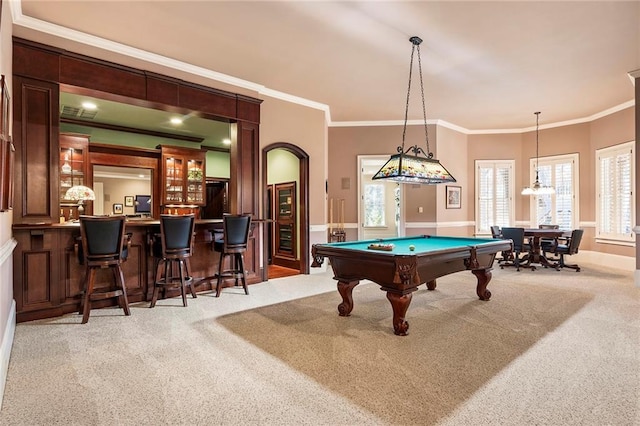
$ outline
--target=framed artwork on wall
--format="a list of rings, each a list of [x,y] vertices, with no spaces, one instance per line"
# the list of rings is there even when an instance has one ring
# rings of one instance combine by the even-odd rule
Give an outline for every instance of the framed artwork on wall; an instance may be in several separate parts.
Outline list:
[[[6,81],[6,77],[3,74],[0,78],[0,211],[6,211],[12,209],[13,205],[13,176],[14,156],[15,148],[12,142],[9,132],[11,107],[10,106],[10,96]]]
[[[133,207],[134,205],[134,197],[132,196],[125,196],[124,199],[124,203],[125,207]]]
[[[118,204],[113,204],[113,213],[116,214],[122,214],[123,212],[123,204],[117,203]]]
[[[446,209],[461,209],[461,186],[446,186]]]

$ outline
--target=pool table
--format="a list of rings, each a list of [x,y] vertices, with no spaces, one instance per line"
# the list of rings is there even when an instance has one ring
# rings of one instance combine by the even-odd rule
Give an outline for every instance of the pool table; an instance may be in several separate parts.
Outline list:
[[[371,280],[381,286],[381,290],[385,291],[393,309],[393,327],[396,335],[407,336],[409,325],[405,318],[413,293],[424,282],[429,290],[436,289],[436,278],[460,271],[469,270],[477,277],[476,293],[480,299],[486,301],[490,299],[492,293],[486,288],[490,280],[492,266],[497,253],[513,249],[511,240],[484,238],[421,235],[421,236],[320,244],[314,244],[312,248],[313,267],[321,266],[325,257],[329,259],[342,301],[338,306],[339,316],[349,316],[353,308],[352,290],[363,279]]]

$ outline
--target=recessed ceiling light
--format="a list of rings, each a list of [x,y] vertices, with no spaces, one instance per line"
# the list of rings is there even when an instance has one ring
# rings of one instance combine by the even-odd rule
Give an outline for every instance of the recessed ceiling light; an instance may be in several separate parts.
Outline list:
[[[222,140],[223,144],[228,145],[229,145],[231,144],[231,140],[227,138],[226,138]]]
[[[175,125],[179,125],[183,123],[183,121],[182,119],[177,117],[174,117],[170,119],[170,122]]]
[[[97,105],[95,103],[91,102],[83,102],[82,105],[83,108],[89,110],[93,110],[97,109]]]

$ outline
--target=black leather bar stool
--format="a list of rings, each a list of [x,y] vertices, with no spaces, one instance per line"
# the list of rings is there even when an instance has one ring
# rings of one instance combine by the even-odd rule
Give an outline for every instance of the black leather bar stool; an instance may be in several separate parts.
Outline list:
[[[193,283],[193,277],[189,275],[189,271],[187,266],[188,258],[193,254],[193,238],[195,226],[195,217],[192,213],[188,215],[161,215],[160,221],[162,256],[157,265],[152,299],[150,307],[154,307],[157,301],[160,289],[164,292],[171,287],[180,287],[183,302],[183,306],[187,307],[186,288],[189,287],[193,298],[197,297]]]
[[[82,252],[81,256],[86,268],[84,283],[84,294],[81,300],[79,312],[83,314],[82,323],[87,323],[90,313],[92,301],[118,297],[119,306],[124,310],[125,315],[130,315],[123,271],[121,265],[125,261],[129,251],[130,239],[125,237],[125,216],[99,216],[101,217],[81,215],[80,221]],[[94,290],[96,270],[110,268],[113,272],[115,282],[113,287],[106,290]]]
[[[246,273],[244,263],[244,254],[247,249],[249,235],[251,223],[251,215],[231,215],[227,214],[223,216],[223,236],[222,240],[213,240],[214,251],[219,252],[220,256],[217,276],[216,297],[220,296],[223,280],[230,278],[235,280],[235,285],[238,286],[240,279],[246,295],[249,294],[246,282]],[[224,270],[224,261],[227,256],[231,256],[230,263],[230,267]]]

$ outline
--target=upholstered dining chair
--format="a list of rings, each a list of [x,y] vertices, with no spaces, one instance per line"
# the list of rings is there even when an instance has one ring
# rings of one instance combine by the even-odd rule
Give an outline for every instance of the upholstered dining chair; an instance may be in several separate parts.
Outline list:
[[[125,216],[90,216],[80,215],[81,251],[82,262],[86,268],[83,286],[83,292],[79,312],[83,315],[82,324],[88,323],[92,301],[118,297],[118,303],[126,315],[130,315],[122,265],[127,256],[129,249],[130,239],[126,238],[125,229]],[[113,271],[114,285],[106,289],[95,289],[95,278],[97,270],[107,268]]]
[[[223,217],[223,239],[213,239],[214,251],[219,252],[220,256],[218,268],[216,290],[216,297],[220,296],[223,280],[231,278],[235,280],[235,285],[238,286],[240,280],[242,284],[245,294],[249,294],[246,282],[246,273],[244,261],[244,254],[247,249],[251,225],[251,215],[245,214],[236,215],[226,214]],[[224,269],[224,261],[227,256],[230,256],[230,261],[229,268]]]
[[[525,266],[535,271],[535,266],[531,265],[525,265],[521,264],[528,259],[531,248],[529,244],[525,243],[524,228],[514,227],[502,227],[502,239],[511,239],[513,242],[513,251],[504,253],[503,256],[506,262],[500,263],[502,269],[506,266],[514,266],[518,272],[521,266]]]
[[[547,254],[550,250],[553,245],[557,244],[556,238],[540,238],[540,246],[544,256],[547,257]],[[559,225],[555,224],[539,224],[539,229],[546,229],[555,230],[559,229]]]
[[[193,239],[195,227],[195,214],[186,215],[160,215],[160,236],[162,252],[162,256],[156,267],[153,296],[149,307],[153,308],[156,304],[161,288],[166,295],[167,288],[180,287],[183,305],[187,307],[186,289],[189,287],[192,297],[197,298],[195,290],[193,277],[189,275],[187,263],[193,252]]]
[[[502,238],[502,234],[501,231],[500,226],[495,225],[490,227],[492,236],[492,238]]]
[[[575,269],[577,273],[580,271],[580,267],[576,264],[566,264],[564,258],[566,254],[570,256],[578,253],[580,244],[583,236],[584,230],[582,229],[575,229],[571,232],[571,236],[564,242],[556,245],[549,251],[559,256],[557,267],[557,269],[562,268],[568,268]]]

